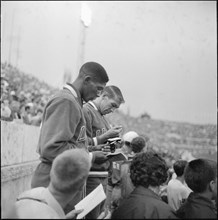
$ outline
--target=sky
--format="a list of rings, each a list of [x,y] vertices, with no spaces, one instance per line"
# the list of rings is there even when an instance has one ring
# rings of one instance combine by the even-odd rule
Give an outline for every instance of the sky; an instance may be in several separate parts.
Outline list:
[[[51,85],[59,88],[63,87],[63,75],[66,70],[72,72],[72,81],[77,77],[79,67],[83,62],[92,61],[100,63],[106,70],[110,79],[107,85],[117,85],[121,90],[125,100],[120,109],[124,112],[136,117],[146,112],[156,119],[203,124],[208,123],[217,124],[217,28],[216,1],[90,1],[84,2],[91,12],[91,21],[88,27],[84,26],[81,20],[81,1],[1,1],[1,62],[9,61],[23,71],[33,75]]]

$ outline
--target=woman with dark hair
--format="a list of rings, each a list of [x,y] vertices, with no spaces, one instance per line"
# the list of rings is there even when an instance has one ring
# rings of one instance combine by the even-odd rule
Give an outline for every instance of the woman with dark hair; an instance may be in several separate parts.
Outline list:
[[[118,208],[114,211],[112,215],[112,219],[143,219],[176,218],[174,212],[169,205],[162,201],[158,195],[160,186],[162,184],[167,180],[168,174],[167,175],[168,168],[164,159],[154,152],[149,151],[140,153],[134,157],[130,167],[130,177],[135,188],[131,194],[127,198],[123,200]]]

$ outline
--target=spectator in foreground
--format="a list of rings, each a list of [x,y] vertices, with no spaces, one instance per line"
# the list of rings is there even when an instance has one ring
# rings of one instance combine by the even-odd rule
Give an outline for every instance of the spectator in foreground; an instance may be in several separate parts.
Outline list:
[[[192,191],[189,196],[183,205],[177,210],[177,214],[179,218],[186,219],[217,219],[217,208],[212,201],[217,200],[217,162],[211,160],[205,159],[197,159],[190,161],[185,169],[184,176],[186,182],[188,186]]]
[[[128,160],[128,157],[132,151],[131,144],[131,143],[134,138],[140,136],[135,132],[133,131],[129,131],[124,134],[122,138],[122,147],[115,150],[117,151],[114,152],[122,152],[125,156],[127,158],[123,161],[115,161],[111,162],[109,170],[108,180],[107,189],[107,197],[105,207],[111,211],[114,209],[114,206],[117,206],[121,197],[121,189],[120,185],[121,181],[121,173],[120,175],[121,169],[121,165],[124,161]]]
[[[140,136],[138,137],[136,137],[132,140],[131,145],[133,154],[135,155],[142,152],[146,152],[147,150],[147,144],[149,140],[150,139],[146,136],[147,137]]]
[[[127,198],[129,195],[134,189],[135,188],[130,178],[130,167],[132,159],[125,161],[121,164],[121,170],[120,175],[121,181],[120,179],[121,196],[120,201],[117,201],[119,203],[115,205],[118,206],[121,200]],[[147,137],[138,136],[133,139],[130,145],[134,156],[142,152],[146,152],[147,148],[147,143],[149,140],[149,138]]]
[[[41,219],[50,219],[54,218],[61,219],[71,219],[76,217],[82,210],[73,210],[66,215],[65,214],[63,209],[75,196],[83,187],[88,176],[89,170],[91,166],[91,162],[89,156],[84,149],[71,149],[65,151],[57,156],[54,160],[52,166],[50,174],[50,182],[48,187],[38,187],[24,192],[17,198],[17,202],[15,204],[16,217],[20,219],[30,219],[34,218]]]
[[[168,203],[175,211],[178,210],[182,203],[186,200],[189,195],[191,191],[187,186],[184,179],[184,170],[188,162],[184,160],[177,160],[173,165],[174,172],[176,173],[176,178],[169,181],[167,187],[167,197]]]
[[[130,166],[130,177],[135,187],[136,187],[133,191],[129,196],[129,197],[123,200],[120,205],[112,214],[112,219],[145,219],[176,218],[175,213],[169,205],[162,201],[158,194],[160,185],[165,182],[168,176],[167,173],[168,168],[165,161],[157,153],[149,151],[150,152],[143,152],[138,154],[134,157],[132,162]]]
[[[170,167],[168,170],[168,177],[166,181],[160,186],[159,195],[164,202],[168,204],[167,191],[167,187],[168,183],[172,178],[172,172],[170,171]]]

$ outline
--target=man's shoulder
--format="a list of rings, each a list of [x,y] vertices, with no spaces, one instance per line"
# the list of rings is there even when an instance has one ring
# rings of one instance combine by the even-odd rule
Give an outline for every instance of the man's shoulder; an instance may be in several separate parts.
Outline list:
[[[153,199],[154,203],[153,202],[153,207],[150,209],[153,209],[157,211],[159,214],[157,215],[162,217],[163,218],[167,218],[165,219],[171,218],[176,219],[177,217],[175,211],[169,206],[170,205],[161,200],[155,199]],[[158,207],[157,209],[155,208]]]
[[[81,109],[81,107],[75,96],[74,96],[69,92],[68,91],[63,89],[58,92],[52,97],[51,98],[48,102],[46,106],[46,108],[54,106],[65,105],[65,103],[76,108]]]
[[[26,218],[30,219],[34,217],[43,219],[56,218],[60,218],[54,209],[47,204],[49,204],[47,200],[51,197],[48,193],[48,189],[44,187],[38,187],[26,191],[21,194],[17,199],[15,206],[17,216],[22,219]]]
[[[88,102],[83,105],[83,109],[88,112],[96,112],[97,111],[94,107],[90,102]]]
[[[182,185],[182,184],[179,180],[175,179],[171,179],[168,183],[168,186],[173,186],[177,187]]]
[[[92,120],[96,121],[103,120],[102,117],[97,109],[96,109],[88,102],[89,103],[85,103],[83,106],[83,108],[82,108],[85,115],[90,115],[88,116],[92,118]]]
[[[21,200],[17,202],[16,202],[15,206],[16,212],[17,217],[21,219],[30,219],[34,217],[38,218],[39,219],[59,219],[60,217],[56,212],[56,211],[46,204],[36,200],[30,200],[26,199],[28,200]]]
[[[76,101],[76,97],[74,95],[73,96],[71,92],[65,89],[63,89],[59,91],[50,99],[68,99],[74,101]]]
[[[95,109],[90,105],[90,104],[88,101],[87,103],[83,104],[83,110],[86,111],[91,111]]]

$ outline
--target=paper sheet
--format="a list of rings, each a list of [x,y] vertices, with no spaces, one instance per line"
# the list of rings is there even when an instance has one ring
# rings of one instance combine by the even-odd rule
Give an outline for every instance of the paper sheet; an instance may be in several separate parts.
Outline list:
[[[100,185],[97,187],[89,194],[82,200],[77,204],[76,203],[75,208],[76,210],[80,209],[84,209],[85,210],[81,213],[77,215],[77,219],[81,219],[82,218],[86,215],[99,204],[104,200],[106,199],[106,197],[102,184],[98,184]]]

